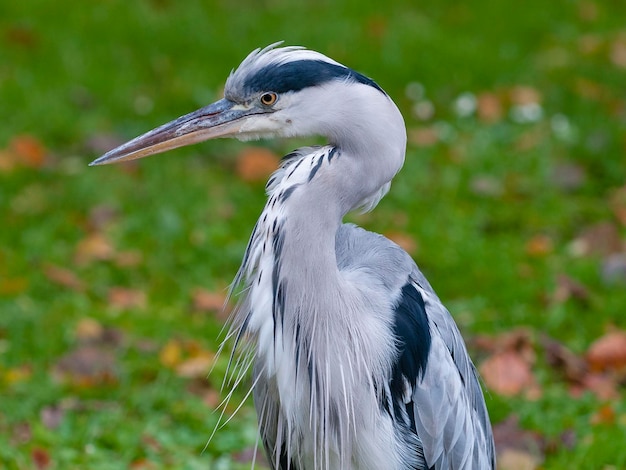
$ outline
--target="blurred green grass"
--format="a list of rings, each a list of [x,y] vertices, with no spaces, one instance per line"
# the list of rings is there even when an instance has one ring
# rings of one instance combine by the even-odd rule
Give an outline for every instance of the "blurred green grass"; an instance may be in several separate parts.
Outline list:
[[[0,3],[0,154],[9,152],[16,136],[33,135],[47,150],[47,164],[39,168],[18,167],[0,172],[0,388],[0,467],[22,469],[49,458],[48,468],[237,468],[232,455],[254,445],[254,413],[247,407],[202,451],[218,418],[185,379],[163,365],[158,355],[170,339],[195,340],[206,350],[215,350],[221,321],[191,308],[193,289],[200,287],[221,293],[235,273],[253,224],[264,203],[263,185],[247,183],[236,177],[234,160],[244,144],[213,141],[128,167],[87,168],[86,164],[116,142],[126,139],[216,99],[227,74],[251,49],[280,40],[316,49],[374,78],[400,105],[410,130],[435,132],[434,144],[412,137],[405,167],[375,212],[351,218],[372,231],[404,233],[418,243],[414,256],[469,338],[481,333],[498,334],[519,326],[548,334],[580,354],[611,325],[625,328],[626,288],[602,281],[599,256],[573,257],[571,243],[584,228],[599,222],[617,223],[607,200],[625,181],[626,69],[616,50],[625,35],[622,6],[613,2],[531,1],[520,4],[483,0],[464,2],[365,2],[216,2],[156,0],[130,3],[112,0],[97,3],[28,1]],[[554,440],[542,468],[620,468],[626,465],[624,392],[610,403],[616,414],[615,421],[593,425],[591,418],[605,402],[589,394],[573,400],[564,381],[539,357],[535,371],[543,393],[539,399],[488,397],[493,422],[517,413],[523,426]],[[53,372],[61,359],[77,349],[77,328],[86,317],[122,333],[124,340],[115,346],[115,381],[83,385],[59,380]],[[493,123],[454,111],[461,95],[475,97],[486,91],[505,98],[520,84],[540,94],[540,115],[524,123],[507,112]],[[138,252],[140,261],[127,267],[112,258],[81,263],[76,260],[77,246],[95,231],[104,233],[118,252]],[[587,301],[550,302],[562,273],[582,283],[590,294]],[[123,308],[110,304],[110,287],[123,287],[146,293],[146,302]],[[85,284],[83,289],[70,289],[50,280],[49,265],[68,268]],[[583,175],[570,190],[558,183],[564,168],[574,168]],[[540,235],[551,244],[544,254],[529,254],[528,243]],[[421,120],[412,113],[417,101],[433,105],[434,116]],[[577,434],[573,449],[559,443],[559,435],[570,428]],[[297,142],[262,143],[278,153],[289,151]],[[55,428],[43,415],[51,410],[63,410],[61,423]],[[98,228],[97,207],[114,214]],[[207,384],[220,387],[220,362]]]

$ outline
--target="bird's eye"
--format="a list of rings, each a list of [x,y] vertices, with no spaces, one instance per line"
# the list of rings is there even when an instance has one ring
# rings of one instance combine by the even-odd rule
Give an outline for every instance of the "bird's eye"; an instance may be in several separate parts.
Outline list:
[[[268,92],[261,95],[260,100],[262,104],[266,106],[270,106],[274,104],[277,100],[277,94],[272,92]]]

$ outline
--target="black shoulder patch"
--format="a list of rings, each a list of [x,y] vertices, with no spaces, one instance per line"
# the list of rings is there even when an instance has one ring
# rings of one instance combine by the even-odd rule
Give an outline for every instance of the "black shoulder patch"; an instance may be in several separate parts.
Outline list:
[[[403,377],[411,384],[416,383],[419,376],[424,373],[427,364],[431,343],[431,338],[428,319],[426,313],[424,300],[416,288],[410,284],[406,284],[402,289],[400,299],[395,311],[394,333],[398,344],[399,355],[392,371],[392,378],[390,386],[394,401],[402,397],[404,388]]]
[[[247,79],[244,86],[252,92],[272,91],[278,93],[283,93],[291,91],[299,91],[305,88],[319,85],[337,79],[343,79],[364,84],[375,88],[385,94],[378,84],[369,78],[344,66],[316,60],[299,60],[276,65],[270,65],[262,69]]]

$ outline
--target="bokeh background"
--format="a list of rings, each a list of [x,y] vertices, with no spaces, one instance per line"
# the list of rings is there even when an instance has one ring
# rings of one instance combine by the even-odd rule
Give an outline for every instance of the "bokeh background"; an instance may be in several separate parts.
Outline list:
[[[457,320],[486,384],[488,405],[496,432],[501,469],[626,468],[626,331],[626,6],[610,0],[499,1],[239,1],[107,0],[93,1],[1,0],[0,9],[0,469],[143,469],[250,468],[256,436],[254,413],[249,402],[206,444],[218,420],[225,359],[214,360],[225,315],[220,309],[255,220],[264,204],[264,182],[280,157],[303,141],[244,143],[214,141],[127,165],[88,168],[88,162],[123,141],[219,98],[227,74],[253,49],[281,40],[315,49],[374,78],[396,101],[406,117],[409,139],[406,165],[387,196],[371,214],[349,216],[351,220],[394,239],[413,255]],[[231,416],[245,389],[226,408]]]

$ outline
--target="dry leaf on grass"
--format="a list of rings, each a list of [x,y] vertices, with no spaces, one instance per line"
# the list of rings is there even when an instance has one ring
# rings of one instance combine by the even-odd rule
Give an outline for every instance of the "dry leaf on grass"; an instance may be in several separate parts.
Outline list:
[[[108,300],[109,305],[117,309],[121,309],[121,310],[138,308],[140,309],[146,308],[147,300],[145,292],[140,290],[121,287],[113,287],[109,289]]]
[[[614,407],[610,404],[604,404],[592,415],[590,419],[590,423],[594,425],[599,425],[614,424],[616,421],[616,413]]]
[[[519,421],[516,415],[512,415],[503,421],[493,426],[493,433],[497,451],[498,469],[507,470],[512,470],[530,468],[534,468],[543,461],[543,450],[546,444],[544,437],[535,432],[523,429],[519,425]],[[530,467],[523,466],[532,463],[536,466]]]
[[[522,450],[512,449],[506,449],[498,455],[497,466],[497,470],[536,470],[541,462],[541,459],[530,453]]]
[[[35,469],[40,470],[45,470],[51,467],[51,458],[49,452],[45,449],[37,447],[31,451],[31,455],[34,466]]]
[[[192,305],[194,310],[205,312],[220,312],[226,308],[226,293],[222,291],[218,292],[211,291],[201,288],[197,288],[192,291]]]
[[[480,367],[480,374],[488,388],[494,392],[504,396],[513,396],[519,394],[524,391],[536,391],[538,388],[529,363],[517,352],[509,350],[496,353],[485,360]]]
[[[529,256],[539,258],[548,255],[553,252],[554,246],[552,239],[546,235],[540,234],[534,236],[526,242],[525,251]]]
[[[602,222],[586,227],[575,239],[571,244],[571,250],[574,255],[579,256],[608,256],[615,253],[619,253],[623,248],[620,235],[616,225],[611,222]]]
[[[412,255],[415,255],[418,249],[418,244],[415,239],[415,238],[405,233],[395,231],[383,233],[386,237],[398,245],[407,252]]]
[[[107,348],[90,345],[84,345],[78,347],[61,358],[54,367],[53,371],[53,375],[57,380],[83,388],[90,388],[99,386],[112,384],[117,382],[116,361],[114,353]]]
[[[78,292],[83,292],[86,287],[83,281],[72,271],[66,268],[65,268],[51,264],[46,264],[43,268],[44,275],[51,281],[59,285]]]
[[[249,182],[253,182],[266,181],[270,174],[277,169],[280,159],[275,153],[268,149],[263,147],[246,147],[237,157],[236,171],[239,177],[243,180]]]
[[[17,163],[32,168],[41,168],[45,163],[46,149],[36,137],[29,135],[19,135],[12,139],[9,144],[10,151],[14,156]]]
[[[557,279],[557,284],[555,290],[552,295],[552,300],[557,304],[561,304],[571,299],[577,300],[585,304],[589,299],[589,293],[586,287],[578,281],[566,275],[560,274]]]
[[[418,128],[409,129],[408,134],[408,141],[418,147],[429,147],[435,145],[439,140],[439,136],[437,130],[433,127],[424,127]]]
[[[504,113],[502,103],[497,94],[489,92],[483,92],[477,96],[477,114],[480,120],[489,123],[494,123],[502,120]]]
[[[178,376],[186,378],[206,378],[209,371],[213,365],[215,358],[213,353],[206,351],[201,354],[188,358],[177,364],[175,370]]]
[[[76,246],[74,259],[77,264],[84,265],[96,261],[108,260],[112,259],[115,253],[115,248],[105,235],[99,232],[93,232],[81,240]]]
[[[604,371],[608,369],[618,371],[622,370],[626,368],[626,331],[622,330],[617,330],[607,333],[592,344],[587,352],[587,360],[592,370],[597,371]]]

